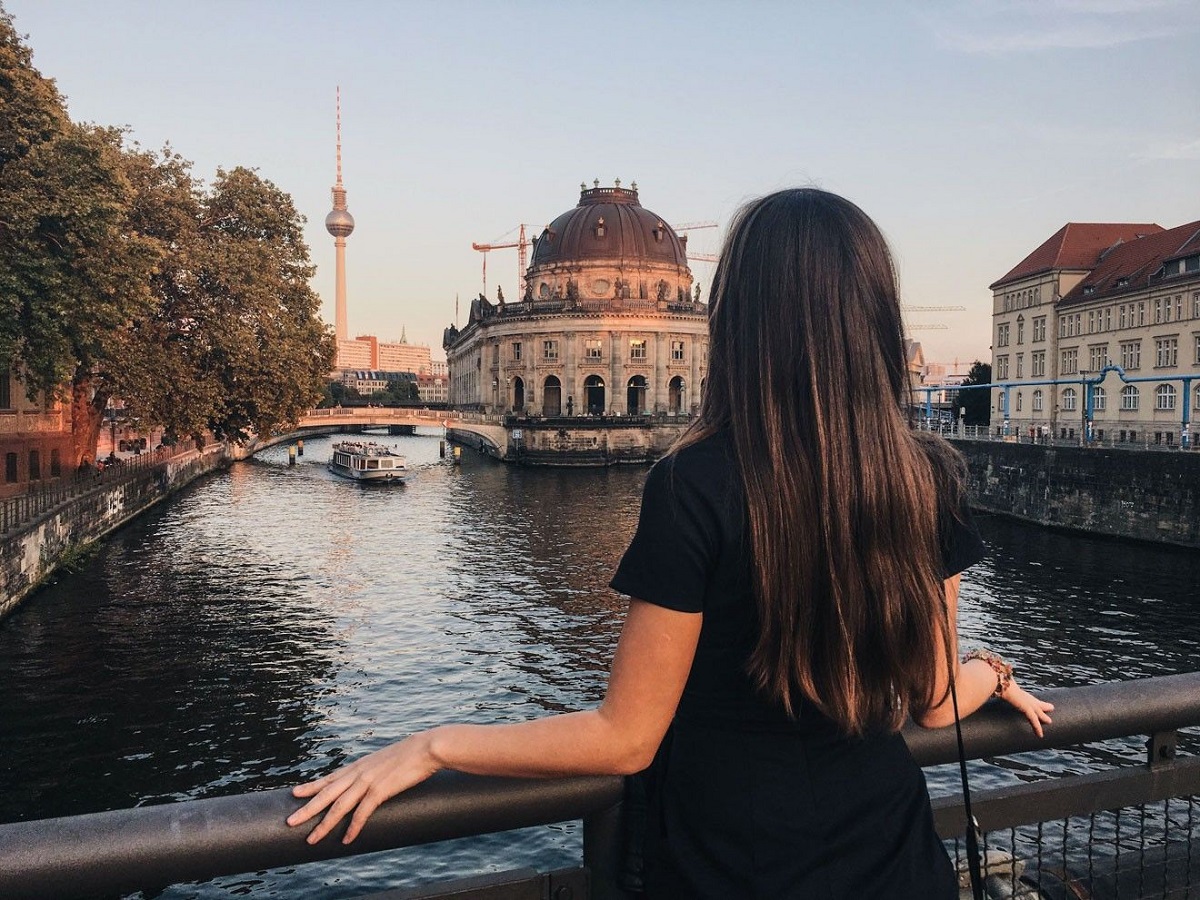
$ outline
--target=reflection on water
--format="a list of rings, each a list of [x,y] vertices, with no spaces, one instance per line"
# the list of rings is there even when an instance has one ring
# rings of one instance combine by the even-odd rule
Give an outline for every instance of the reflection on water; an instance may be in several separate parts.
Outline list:
[[[0,821],[31,819],[280,786],[417,729],[445,721],[512,721],[592,703],[600,698],[624,603],[606,587],[612,568],[633,531],[645,469],[531,470],[503,466],[467,453],[458,468],[438,459],[436,437],[382,438],[408,455],[411,477],[404,486],[359,485],[328,474],[329,439],[310,440],[295,469],[281,447],[204,481],[114,536],[78,573],[61,577],[0,626],[0,755],[8,790],[0,794]],[[1191,598],[1200,577],[1200,556],[1056,534],[989,517],[980,523],[992,555],[963,578],[963,643],[989,645],[1012,658],[1029,684],[1070,685],[1191,670],[1200,650],[1200,609]],[[564,825],[169,889],[162,896],[354,896],[394,885],[530,864],[545,868],[571,864],[579,855],[578,826]],[[1087,769],[1099,758],[1142,758],[1139,741],[1094,752],[1047,753],[978,769],[981,785]],[[954,783],[940,770],[931,774],[934,790]]]

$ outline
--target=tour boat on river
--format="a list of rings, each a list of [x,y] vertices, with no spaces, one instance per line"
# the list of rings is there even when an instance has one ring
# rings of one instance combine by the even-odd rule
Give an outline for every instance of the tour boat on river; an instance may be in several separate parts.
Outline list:
[[[338,475],[360,481],[381,481],[386,482],[403,481],[406,473],[406,459],[388,447],[372,442],[347,441],[333,444],[333,453],[329,463],[330,470]]]

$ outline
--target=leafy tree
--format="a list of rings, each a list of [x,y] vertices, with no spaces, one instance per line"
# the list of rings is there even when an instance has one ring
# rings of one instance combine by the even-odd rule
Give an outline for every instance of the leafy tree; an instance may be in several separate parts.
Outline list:
[[[957,392],[957,406],[966,409],[964,423],[968,425],[988,425],[990,421],[991,391],[984,388]],[[991,365],[976,359],[962,385],[982,385],[991,383]]]
[[[39,392],[62,397],[65,385],[71,391],[74,420],[89,422],[90,442],[76,429],[76,457],[92,453],[106,396],[91,375],[104,356],[111,333],[152,306],[148,277],[158,259],[159,248],[127,226],[132,191],[122,167],[119,132],[71,122],[53,81],[42,76],[32,65],[31,53],[16,33],[11,17],[0,9],[0,363],[14,366],[31,398]]]
[[[128,351],[118,379],[134,413],[182,435],[210,430],[219,438],[242,440],[252,431],[264,434],[293,422],[322,397],[323,380],[333,364],[334,339],[317,316],[319,300],[308,284],[313,272],[302,236],[303,220],[286,194],[248,168],[220,171],[210,190],[198,191],[187,163],[168,150],[159,155],[131,154],[129,164],[143,190],[138,206],[139,224],[172,247],[152,282],[158,304],[151,315],[133,322],[127,334]],[[144,344],[147,352],[133,353]]]
[[[29,395],[71,393],[76,459],[92,453],[109,397],[122,396],[132,416],[176,435],[212,432],[219,438],[244,439],[251,430],[263,433],[291,423],[321,396],[321,382],[332,366],[334,339],[317,317],[319,302],[308,283],[313,271],[302,235],[303,222],[289,196],[248,168],[220,171],[207,190],[193,177],[190,164],[169,149],[156,154],[125,146],[121,131],[73,124],[53,83],[32,67],[31,54],[14,30],[11,18],[0,8],[0,364],[12,364],[24,379]]]
[[[375,395],[374,399],[386,405],[412,405],[420,402],[419,391],[416,382],[406,379],[395,379],[390,381],[387,389]]]

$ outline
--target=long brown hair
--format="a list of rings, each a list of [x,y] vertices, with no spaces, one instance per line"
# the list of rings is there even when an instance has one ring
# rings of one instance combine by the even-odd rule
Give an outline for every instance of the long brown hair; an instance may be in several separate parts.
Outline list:
[[[731,431],[746,496],[760,630],[748,669],[757,686],[795,715],[800,694],[852,735],[874,728],[898,728],[908,713],[919,714],[935,702],[935,663],[945,645],[944,604],[938,534],[938,482],[946,482],[906,420],[908,372],[896,277],[886,242],[875,224],[858,207],[841,197],[812,188],[774,193],[744,206],[733,224],[718,263],[710,300],[710,355],[700,414],[680,443],[684,446],[725,427]]]

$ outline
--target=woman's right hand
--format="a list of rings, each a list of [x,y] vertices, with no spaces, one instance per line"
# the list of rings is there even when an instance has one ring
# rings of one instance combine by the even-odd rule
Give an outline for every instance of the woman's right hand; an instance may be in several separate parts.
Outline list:
[[[321,821],[305,839],[311,845],[322,839],[353,809],[352,816],[343,843],[348,844],[355,839],[370,816],[383,802],[427,779],[441,768],[431,756],[429,732],[422,732],[367,755],[319,779],[293,788],[293,796],[312,799],[286,819],[292,827],[303,824],[328,809]]]
[[[1034,732],[1039,738],[1044,737],[1043,724],[1051,724],[1052,720],[1049,713],[1054,710],[1054,705],[1038,698],[1021,688],[1013,679],[1000,697],[1023,714],[1031,725]]]

